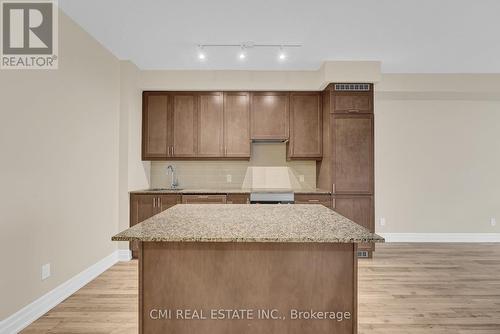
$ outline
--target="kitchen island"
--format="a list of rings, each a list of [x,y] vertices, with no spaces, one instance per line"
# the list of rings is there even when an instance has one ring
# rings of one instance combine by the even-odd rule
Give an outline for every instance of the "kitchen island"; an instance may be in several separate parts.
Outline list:
[[[320,205],[223,205],[184,204],[175,206],[113,237],[114,241],[140,241],[139,272],[139,333],[263,333],[302,333],[357,333],[357,266],[356,243],[383,242],[382,238],[329,209]]]

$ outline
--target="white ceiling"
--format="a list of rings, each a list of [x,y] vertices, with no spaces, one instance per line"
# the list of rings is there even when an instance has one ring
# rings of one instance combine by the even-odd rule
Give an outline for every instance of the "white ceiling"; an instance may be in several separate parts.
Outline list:
[[[86,30],[121,59],[129,59],[143,69],[251,69],[255,70],[306,69],[317,69],[323,60],[381,60],[384,73],[500,73],[500,0],[291,0],[211,0],[174,0],[59,0],[60,7]],[[284,62],[277,61],[277,50],[251,49],[245,62],[237,59],[238,49],[207,49],[207,59],[203,62],[198,61],[196,45],[200,43],[239,43],[247,41],[275,44],[301,43],[303,48],[289,50],[289,58]]]

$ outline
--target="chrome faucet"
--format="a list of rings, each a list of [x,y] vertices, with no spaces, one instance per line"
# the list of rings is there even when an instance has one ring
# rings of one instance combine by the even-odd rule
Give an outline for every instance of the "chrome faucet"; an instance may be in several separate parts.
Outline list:
[[[171,174],[171,183],[170,188],[173,189],[177,188],[178,186],[178,182],[175,173],[175,168],[172,166],[174,165],[168,165],[167,168],[167,175],[170,174]]]

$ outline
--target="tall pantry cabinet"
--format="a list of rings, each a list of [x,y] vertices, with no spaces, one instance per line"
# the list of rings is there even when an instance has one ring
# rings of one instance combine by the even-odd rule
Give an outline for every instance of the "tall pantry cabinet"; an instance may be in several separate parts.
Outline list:
[[[318,177],[317,184],[319,188],[328,189],[332,191],[332,209],[361,225],[374,232],[374,125],[373,102],[373,84],[330,84],[323,92],[323,159],[317,163]],[[364,255],[371,257],[371,253],[374,249],[374,244],[360,244],[357,251],[368,252]]]

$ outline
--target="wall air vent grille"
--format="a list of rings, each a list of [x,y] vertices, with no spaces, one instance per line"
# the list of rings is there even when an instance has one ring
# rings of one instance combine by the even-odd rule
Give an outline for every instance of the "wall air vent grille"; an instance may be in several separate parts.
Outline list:
[[[348,83],[350,84],[344,83],[346,84],[335,84],[335,91],[370,91],[370,84],[356,83]]]
[[[358,258],[368,258],[369,256],[368,252],[366,251],[359,251],[357,252]]]

